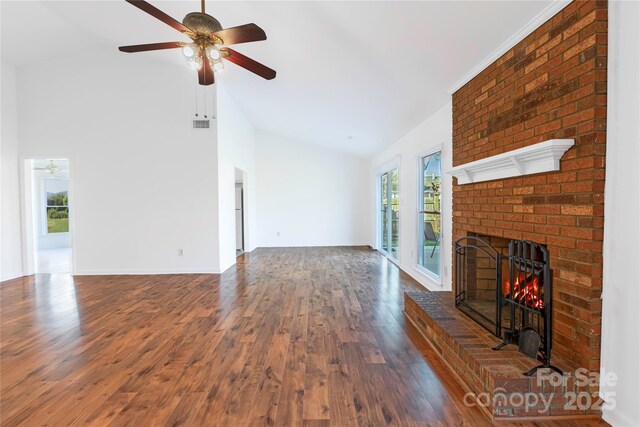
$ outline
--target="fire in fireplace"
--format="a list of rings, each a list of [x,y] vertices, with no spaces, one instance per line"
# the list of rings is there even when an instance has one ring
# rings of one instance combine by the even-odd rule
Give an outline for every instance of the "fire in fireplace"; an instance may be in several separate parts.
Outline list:
[[[501,253],[500,248],[495,248],[485,240],[474,236],[467,236],[455,242],[455,303],[458,308],[503,341],[494,349],[498,350],[509,344],[517,344],[521,352],[541,361],[541,365],[524,374],[533,375],[538,368],[545,367],[560,371],[550,364],[552,335],[552,278],[549,261],[549,252],[545,246],[529,241],[511,240],[508,245],[508,255]],[[494,292],[488,292],[487,288],[492,288]]]
[[[508,280],[503,282],[502,293],[504,298],[512,298],[516,301],[532,308],[540,309],[544,308],[544,301],[542,292],[543,288],[540,285],[539,275],[535,275],[525,276],[524,274],[520,274],[515,277],[515,281],[513,284],[513,296],[511,296],[510,283]]]

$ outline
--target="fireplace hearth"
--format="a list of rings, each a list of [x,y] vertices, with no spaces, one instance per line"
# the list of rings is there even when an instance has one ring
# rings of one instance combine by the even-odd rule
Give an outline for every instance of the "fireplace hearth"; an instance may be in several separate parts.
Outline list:
[[[523,374],[530,377],[540,368],[549,368],[561,373],[560,370],[551,365],[552,325],[552,278],[549,260],[549,252],[545,246],[530,241],[512,240],[505,245],[502,238],[467,236],[455,241],[454,263],[455,271],[454,286],[455,306],[502,341],[494,350],[499,350],[509,344],[517,344],[520,352],[530,357],[539,359],[542,363]],[[509,254],[503,254],[506,246]]]

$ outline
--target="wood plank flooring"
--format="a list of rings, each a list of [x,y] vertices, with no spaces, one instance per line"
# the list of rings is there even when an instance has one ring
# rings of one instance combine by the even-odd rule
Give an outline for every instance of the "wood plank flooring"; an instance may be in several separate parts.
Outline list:
[[[416,331],[404,320],[402,291],[419,287],[378,253],[356,248],[298,248],[294,249],[259,249],[239,257],[237,266],[220,275],[96,276],[41,275],[5,282],[1,284],[0,419],[2,426],[28,425],[247,426],[481,426],[490,424],[484,414],[463,404],[464,391],[431,349],[421,344]],[[516,425],[587,425],[584,421],[523,423]]]

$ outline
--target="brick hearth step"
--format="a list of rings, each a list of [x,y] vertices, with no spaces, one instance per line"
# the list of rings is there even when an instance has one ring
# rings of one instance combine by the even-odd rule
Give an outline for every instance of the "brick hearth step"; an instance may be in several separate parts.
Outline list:
[[[478,400],[486,406],[480,405],[493,420],[521,417],[542,417],[579,418],[599,416],[598,389],[587,381],[575,381],[575,373],[580,367],[559,356],[553,356],[552,363],[571,377],[563,379],[551,376],[548,369],[540,369],[532,378],[522,374],[541,363],[519,352],[516,345],[509,345],[498,351],[492,349],[501,341],[455,308],[453,292],[407,292],[404,296],[404,310],[407,317],[419,331],[423,337],[437,352],[472,393],[466,400],[471,404],[478,405]]]

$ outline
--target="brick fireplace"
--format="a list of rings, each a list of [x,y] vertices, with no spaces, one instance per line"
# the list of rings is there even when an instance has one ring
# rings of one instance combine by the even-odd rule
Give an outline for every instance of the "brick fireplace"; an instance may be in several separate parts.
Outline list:
[[[509,241],[536,241],[548,254],[552,280],[552,363],[569,372],[581,367],[596,373],[600,365],[602,254],[604,203],[607,62],[607,1],[574,1],[530,34],[453,94],[453,168],[464,172],[453,184],[453,240],[479,236],[504,255]],[[433,293],[405,295],[405,313],[473,393],[492,392],[499,386],[511,393],[539,392],[556,397],[550,407],[541,412],[508,405],[494,405],[488,408],[494,418],[528,416],[587,416],[599,413],[596,407],[576,412],[566,409],[564,395],[581,391],[572,382],[557,389],[521,374],[539,363],[510,346],[497,352],[491,348],[500,342],[486,324],[477,323],[453,306],[453,293]],[[564,147],[554,160],[554,168],[526,170],[515,157],[502,161],[520,173],[492,175],[477,180],[466,168],[496,158],[501,158],[542,145],[555,147],[556,142]],[[490,299],[496,292],[490,265],[471,259],[475,271],[469,277],[475,277],[474,297]],[[597,398],[597,386],[591,385],[581,390]]]
[[[453,240],[473,234],[534,241],[547,246],[550,253],[554,284],[554,352],[590,370],[599,369],[602,277],[602,251],[604,200],[606,105],[607,3],[594,1],[572,3],[453,94],[453,167],[555,138],[572,138],[576,145],[565,153],[560,162],[560,171],[463,185],[453,184]]]

